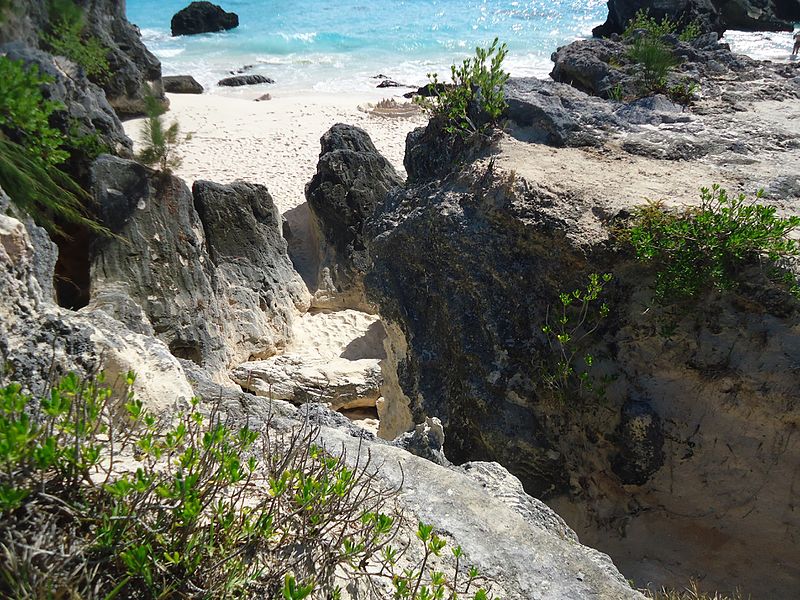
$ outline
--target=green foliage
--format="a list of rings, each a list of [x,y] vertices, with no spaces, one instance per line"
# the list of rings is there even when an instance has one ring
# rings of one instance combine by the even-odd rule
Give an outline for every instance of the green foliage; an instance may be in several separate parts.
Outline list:
[[[451,84],[444,85],[440,83],[436,73],[428,75],[432,88],[438,94],[434,100],[418,97],[414,100],[433,116],[442,117],[445,123],[445,131],[466,136],[483,131],[486,127],[498,122],[507,107],[504,95],[504,86],[510,75],[501,68],[508,51],[505,43],[498,45],[500,41],[496,37],[488,48],[476,47],[476,57],[465,59],[460,66],[451,65]]]
[[[678,60],[674,57],[671,51],[660,38],[648,35],[644,35],[635,39],[628,50],[628,57],[640,66],[639,82],[642,93],[649,93],[664,90],[668,74],[678,64]]]
[[[4,83],[0,88],[0,129],[25,147],[30,155],[52,165],[59,164],[67,158],[68,153],[61,148],[65,140],[64,135],[49,124],[50,115],[55,111],[64,108],[60,103],[45,99],[42,94],[41,86],[53,80],[41,74],[35,65],[28,69],[19,61],[14,61],[0,55],[0,80]]]
[[[28,397],[16,383],[0,389],[0,569],[0,589],[8,590],[12,597],[174,598],[281,597],[287,600],[340,597],[333,579],[366,577],[391,581],[394,598],[425,600],[471,593],[473,600],[489,600],[486,591],[478,587],[479,573],[464,568],[461,548],[452,551],[457,565],[451,578],[429,568],[431,556],[440,556],[447,544],[428,525],[420,524],[416,535],[423,546],[421,560],[405,569],[400,566],[409,544],[398,550],[391,545],[403,516],[387,510],[389,495],[374,484],[368,462],[352,467],[313,442],[319,432],[301,427],[281,437],[271,436],[268,422],[263,433],[230,424],[215,413],[203,414],[197,399],[187,409],[159,422],[130,391],[136,377],[129,372],[118,396],[101,379],[87,383],[71,373],[40,398]],[[376,585],[376,597],[388,597]]]
[[[608,95],[610,99],[616,102],[621,102],[624,98],[624,90],[622,85],[619,83],[609,90]]]
[[[787,259],[800,255],[800,245],[788,235],[800,226],[800,217],[784,218],[777,216],[775,207],[757,203],[760,191],[754,201],[748,201],[744,195],[729,197],[725,190],[715,184],[711,189],[701,188],[702,206],[678,212],[666,211],[662,203],[651,203],[639,209],[627,234],[638,259],[654,266],[656,270],[655,299],[662,303],[695,297],[708,289],[727,290],[737,286],[737,275],[748,265],[759,264],[766,265],[769,276],[777,273],[796,292],[798,288],[797,281],[785,267]]]
[[[697,21],[693,21],[681,28],[678,22],[674,21],[665,15],[660,22],[650,15],[648,9],[640,9],[629,21],[623,34],[624,38],[632,38],[637,31],[644,31],[649,37],[660,38],[664,36],[677,33],[680,40],[685,42],[689,42],[695,39],[701,34],[701,29]]]
[[[546,322],[541,331],[546,335],[550,351],[540,367],[542,383],[561,402],[579,397],[583,392],[591,392],[602,398],[606,394],[604,385],[594,380],[588,371],[595,365],[595,358],[589,350],[593,335],[608,316],[610,308],[601,298],[604,287],[613,278],[610,273],[599,275],[594,273],[589,275],[587,287],[560,294],[557,308],[548,311]]]
[[[136,158],[140,161],[150,166],[156,166],[162,171],[167,173],[181,164],[181,160],[176,154],[176,148],[178,144],[179,128],[178,122],[174,122],[167,128],[162,117],[166,110],[163,106],[152,94],[145,99],[147,119],[144,121],[142,134],[144,146]]]
[[[81,8],[76,5],[70,0],[51,0],[49,8],[49,31],[42,34],[42,40],[54,54],[65,56],[84,68],[88,77],[96,81],[103,82],[110,76],[110,68],[108,60],[108,50],[96,37],[85,34],[85,16]]]

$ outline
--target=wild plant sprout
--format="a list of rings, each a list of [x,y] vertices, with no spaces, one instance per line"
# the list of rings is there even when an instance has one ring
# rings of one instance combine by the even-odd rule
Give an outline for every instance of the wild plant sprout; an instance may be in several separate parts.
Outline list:
[[[162,103],[152,95],[148,95],[145,99],[145,111],[147,116],[143,124],[142,133],[143,147],[136,157],[139,161],[149,166],[153,166],[165,173],[169,173],[180,165],[182,161],[177,155],[176,151],[179,141],[179,124],[175,122],[168,126],[164,123],[163,116],[166,110]]]

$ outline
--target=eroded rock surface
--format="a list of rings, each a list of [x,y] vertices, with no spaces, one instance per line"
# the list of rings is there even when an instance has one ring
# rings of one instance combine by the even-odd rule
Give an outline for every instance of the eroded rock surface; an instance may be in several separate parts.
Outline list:
[[[186,75],[179,75],[177,76],[168,76],[162,77],[162,84],[165,92],[169,93],[186,94],[202,94],[204,90],[203,86],[195,80],[192,76]]]
[[[321,140],[321,151],[316,173],[306,188],[306,196],[320,244],[320,254],[314,305],[324,308],[348,307],[369,310],[364,297],[363,276],[368,267],[368,256],[364,234],[364,226],[388,191],[402,184],[402,179],[391,164],[377,150],[366,132],[354,126],[337,124],[324,134]]]
[[[239,23],[239,19],[236,13],[224,11],[220,6],[207,1],[195,1],[179,11],[171,19],[171,31],[173,36],[188,35],[227,30],[237,27]]]

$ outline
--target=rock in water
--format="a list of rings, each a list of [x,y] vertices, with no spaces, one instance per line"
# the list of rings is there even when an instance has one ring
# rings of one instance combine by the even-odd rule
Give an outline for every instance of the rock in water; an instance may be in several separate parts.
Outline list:
[[[378,152],[368,134],[358,127],[337,124],[321,137],[321,152],[316,173],[306,188],[306,196],[320,240],[320,258],[315,305],[322,307],[347,307],[370,310],[363,295],[363,276],[369,266],[364,231],[365,223],[383,201],[388,191],[401,185],[403,181],[389,162]]]
[[[203,86],[195,80],[192,76],[186,75],[181,75],[177,76],[166,76],[162,78],[163,87],[165,92],[180,94],[202,94],[204,90]]]
[[[275,83],[273,79],[257,74],[251,74],[249,75],[239,75],[222,79],[218,83],[219,86],[235,87],[247,85],[270,84]]]
[[[172,17],[171,24],[172,36],[188,35],[227,30],[237,27],[239,23],[238,15],[232,12],[227,12],[219,6],[207,1],[192,2],[188,7],[181,10]]]

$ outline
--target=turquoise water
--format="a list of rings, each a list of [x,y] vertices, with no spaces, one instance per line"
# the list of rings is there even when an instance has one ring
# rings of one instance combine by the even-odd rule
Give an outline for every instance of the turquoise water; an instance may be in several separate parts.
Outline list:
[[[546,75],[550,69],[550,55],[556,47],[590,34],[592,28],[606,18],[605,0],[535,0],[531,1],[491,0],[278,0],[228,0],[221,3],[224,9],[238,13],[241,26],[229,32],[170,38],[169,26],[172,15],[188,4],[188,0],[127,0],[127,18],[141,28],[145,43],[162,61],[165,74],[192,74],[206,87],[239,66],[254,64],[254,71],[276,79],[277,88],[321,90],[335,92],[375,89],[375,81],[370,78],[380,72],[402,83],[423,84],[429,71],[448,72],[449,65],[472,54],[476,45],[486,45],[496,36],[509,44],[507,67],[514,75]]]
[[[317,90],[337,93],[375,91],[374,75],[381,73],[404,84],[425,84],[427,72],[449,73],[449,65],[473,54],[475,45],[487,45],[496,35],[510,46],[506,67],[515,76],[546,76],[551,69],[550,54],[559,46],[589,35],[593,27],[606,19],[606,0],[302,0],[222,0],[222,7],[240,15],[240,27],[227,32],[174,38],[170,37],[170,21],[173,14],[188,4],[189,0],[127,0],[128,19],[140,27],[146,44],[162,61],[164,74],[190,74],[212,91],[216,81],[244,65],[254,65],[252,72],[264,74],[278,82],[270,90]],[[766,59],[787,60],[792,43],[789,33],[751,33],[731,32],[725,37],[735,51]]]

